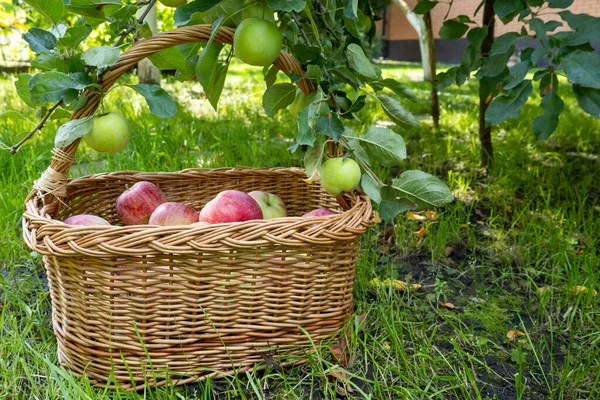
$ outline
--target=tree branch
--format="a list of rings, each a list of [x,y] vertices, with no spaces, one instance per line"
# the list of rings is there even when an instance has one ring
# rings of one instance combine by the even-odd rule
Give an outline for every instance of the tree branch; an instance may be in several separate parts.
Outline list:
[[[63,104],[63,100],[61,99],[53,105],[48,110],[33,130],[32,130],[21,140],[10,148],[10,154],[16,154],[21,146],[34,135],[37,131],[41,130],[54,111],[61,105]],[[136,19],[135,23],[122,32],[117,40],[113,45],[113,47],[117,47],[121,45],[125,38],[136,29],[137,25],[141,25],[148,14],[157,1],[158,0],[150,0],[147,4],[146,8],[139,18]]]
[[[16,154],[21,146],[34,135],[37,131],[41,130],[46,122],[52,114],[64,101],[60,100],[51,107],[46,113],[33,130],[28,133],[24,138],[10,148],[10,154]]]

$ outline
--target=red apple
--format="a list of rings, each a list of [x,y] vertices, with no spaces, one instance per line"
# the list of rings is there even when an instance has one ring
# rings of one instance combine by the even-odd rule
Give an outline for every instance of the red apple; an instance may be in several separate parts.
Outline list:
[[[258,219],[263,219],[262,211],[258,203],[250,196],[244,192],[233,190],[227,190],[220,193],[213,199],[206,204],[200,212],[199,217],[200,222],[216,223],[237,222]]]
[[[319,208],[314,210],[303,215],[301,216],[304,217],[317,217],[338,214],[338,212],[325,208]]]
[[[194,209],[184,204],[175,202],[167,202],[158,206],[151,215],[147,224],[154,225],[168,226],[177,225],[186,225],[198,222],[199,215]]]
[[[92,226],[95,225],[110,225],[110,223],[104,219],[100,217],[94,215],[84,214],[78,214],[80,215],[75,215],[68,218],[63,221],[65,224],[72,225]]]
[[[157,186],[150,182],[144,181],[136,183],[130,188],[121,194],[116,201],[116,207],[117,213],[126,225],[147,224],[151,215],[158,206],[167,201],[163,193]]]
[[[259,205],[262,211],[263,217],[265,219],[269,219],[283,217],[287,216],[287,212],[285,204],[278,196],[271,193],[260,191],[252,191],[247,194],[254,199]]]

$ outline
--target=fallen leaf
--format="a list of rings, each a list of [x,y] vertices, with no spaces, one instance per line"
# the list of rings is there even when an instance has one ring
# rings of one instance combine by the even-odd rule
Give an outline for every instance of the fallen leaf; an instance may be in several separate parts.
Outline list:
[[[330,350],[332,354],[339,364],[343,366],[347,366],[349,362],[350,358],[349,350],[347,342],[344,336],[340,341],[330,346]]]
[[[545,287],[539,287],[537,290],[538,295],[542,295],[546,292],[547,288]]]
[[[366,313],[363,313],[355,315],[355,326],[358,332],[359,331],[363,331],[364,329],[366,319],[367,315]]]
[[[303,181],[309,185],[313,185],[315,182],[313,180],[309,179],[303,179]]]
[[[518,330],[509,330],[506,335],[508,339],[515,341],[517,338],[525,335],[526,334]]]
[[[584,295],[588,293],[589,291],[589,289],[585,286],[581,286],[577,285],[570,288],[569,291],[572,293],[570,294],[577,295],[582,294]],[[597,296],[597,292],[595,289],[593,292],[593,296],[595,297]]]
[[[451,246],[447,246],[445,249],[445,257],[447,257],[451,256],[454,252],[455,248]]]
[[[432,221],[436,221],[438,217],[436,212],[432,210],[428,210],[426,211],[425,212],[425,216],[428,220]]]
[[[408,211],[405,215],[407,219],[410,219],[418,221],[423,221],[427,219],[426,217],[416,213],[412,211]]]
[[[456,308],[454,304],[449,302],[445,302],[439,301],[439,305],[443,308],[452,309]]]
[[[391,285],[394,289],[399,291],[403,291],[407,289],[407,286],[411,290],[418,290],[423,286],[419,284],[414,284],[408,285],[406,282],[398,280],[392,280],[388,278],[383,281],[376,277],[369,282],[369,286],[374,287],[388,288]]]
[[[486,218],[485,214],[479,209],[475,209],[474,213],[481,218]]]
[[[416,237],[420,239],[424,237],[425,236],[427,232],[427,228],[426,227],[422,227],[417,231],[412,233],[416,236]]]
[[[342,384],[342,386],[336,389],[339,395],[344,396],[348,394],[353,394],[354,392],[350,382],[350,376],[344,371],[340,369],[335,369],[328,372],[327,376],[334,379],[338,382]]]
[[[383,221],[382,220],[377,210],[373,211],[373,223],[375,224],[379,224]]]

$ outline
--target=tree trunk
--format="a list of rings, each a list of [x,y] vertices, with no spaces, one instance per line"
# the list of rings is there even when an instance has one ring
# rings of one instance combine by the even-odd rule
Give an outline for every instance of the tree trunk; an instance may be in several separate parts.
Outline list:
[[[432,76],[432,72],[430,68],[430,55],[426,35],[426,24],[422,15],[415,14],[404,0],[394,0],[394,3],[398,5],[406,17],[408,21],[418,34],[421,58],[424,77],[424,80],[431,80]]]
[[[485,114],[491,100],[491,98],[486,98],[480,83],[479,94],[479,134],[481,147],[480,154],[480,163],[483,168],[491,168],[493,163],[493,149],[491,133],[491,126],[486,127]],[[488,25],[488,33],[481,43],[481,53],[483,59],[487,58],[492,45],[494,41],[495,15],[494,8],[494,0],[485,0],[483,15],[483,25]]]
[[[434,84],[436,80],[436,61],[434,45],[434,40],[431,16],[430,11],[424,15],[423,19],[425,26],[425,32],[428,54],[428,62],[430,74],[431,86],[432,84],[431,93],[431,109],[433,124],[435,128],[439,128],[439,101],[437,89]]]
[[[153,65],[149,59],[145,58],[138,63],[138,77],[140,83],[149,84],[155,84],[160,85],[160,70]],[[148,24],[153,34],[157,34],[157,20],[156,5],[154,5],[152,9],[145,18],[145,20]],[[138,16],[145,11],[145,7],[141,7],[138,11]]]

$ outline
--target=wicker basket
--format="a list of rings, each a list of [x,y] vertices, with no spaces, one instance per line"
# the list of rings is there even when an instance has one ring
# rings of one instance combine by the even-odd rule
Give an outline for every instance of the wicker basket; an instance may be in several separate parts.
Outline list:
[[[58,340],[58,353],[61,364],[79,374],[86,374],[95,385],[114,387],[117,383],[128,389],[138,389],[146,385],[184,384],[207,377],[235,373],[264,365],[264,356],[276,357],[281,364],[301,362],[310,343],[309,337],[301,331],[300,326],[317,342],[338,332],[352,311],[352,288],[360,236],[370,225],[371,209],[369,199],[362,195],[353,194],[335,199],[316,185],[307,185],[302,169],[193,169],[172,173],[144,173],[125,171],[68,179],[68,172],[78,145],[78,141],[65,148],[55,149],[51,165],[34,184],[34,188],[26,201],[23,223],[25,241],[30,248],[43,255],[51,292],[53,327]],[[115,225],[120,222],[115,210],[115,200],[126,187],[143,180],[154,182],[164,191],[168,200],[183,202],[198,209],[223,189],[264,190],[280,195],[288,207],[290,217],[203,226],[154,227],[150,226],[69,226],[59,222],[71,215],[85,213],[100,215]],[[105,91],[126,71],[146,56],[171,46],[186,42],[207,41],[211,26],[199,25],[163,33],[134,44],[104,76],[103,83]],[[275,63],[283,72],[303,74],[297,62],[283,52]],[[345,210],[337,215],[309,219],[299,217],[318,206]],[[93,115],[100,102],[100,95],[89,93],[90,98],[85,107],[75,113],[73,119]],[[231,44],[234,30],[222,27],[214,40]],[[306,93],[312,89],[310,82],[302,80],[299,85]]]

